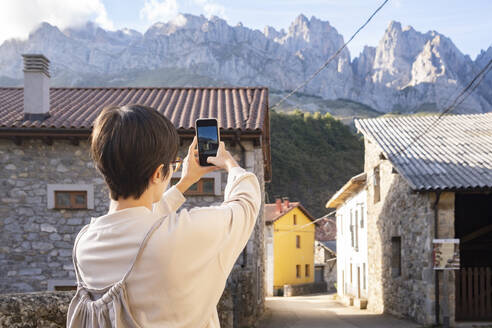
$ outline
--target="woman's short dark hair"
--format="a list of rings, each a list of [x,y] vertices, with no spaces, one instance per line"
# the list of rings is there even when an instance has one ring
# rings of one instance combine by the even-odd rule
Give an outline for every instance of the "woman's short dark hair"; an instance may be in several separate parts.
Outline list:
[[[176,159],[179,145],[179,137],[175,128],[170,120],[151,107],[139,105],[126,105],[124,106],[112,106],[104,108],[95,120],[91,138],[91,156],[98,170],[103,176],[109,188],[112,199],[117,200],[121,197],[125,199],[131,196],[138,199],[148,187],[150,178],[160,164],[163,164],[163,176],[168,177],[170,163]]]

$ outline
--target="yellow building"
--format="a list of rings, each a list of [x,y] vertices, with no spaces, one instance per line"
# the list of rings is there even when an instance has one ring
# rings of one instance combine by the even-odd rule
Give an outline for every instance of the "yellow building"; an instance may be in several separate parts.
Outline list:
[[[314,219],[299,202],[289,202],[288,198],[282,201],[278,198],[275,204],[265,204],[265,219],[266,224],[265,228],[266,248],[266,282],[268,295],[277,295],[277,291],[285,285],[292,285],[310,283],[314,282],[314,254],[315,224],[310,224]]]

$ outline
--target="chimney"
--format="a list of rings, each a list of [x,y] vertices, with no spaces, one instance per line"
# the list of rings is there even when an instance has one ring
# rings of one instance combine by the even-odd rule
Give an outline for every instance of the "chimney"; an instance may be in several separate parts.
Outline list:
[[[24,118],[32,120],[35,119],[42,120],[50,116],[49,113],[50,106],[49,93],[50,88],[49,61],[43,54],[23,54],[24,70]]]
[[[281,213],[282,211],[282,203],[280,198],[276,198],[276,211],[277,213]]]
[[[290,205],[289,200],[289,198],[287,197],[283,197],[283,200],[284,206],[287,210],[288,209]]]

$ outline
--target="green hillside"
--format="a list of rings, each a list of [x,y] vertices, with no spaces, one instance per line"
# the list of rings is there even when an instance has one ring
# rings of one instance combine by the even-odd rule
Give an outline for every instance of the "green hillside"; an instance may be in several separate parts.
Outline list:
[[[348,127],[328,114],[295,112],[287,114],[271,111],[270,118],[271,134],[272,167],[273,173],[272,182],[267,185],[267,202],[274,202],[277,195],[281,197],[287,196],[292,201],[300,201],[307,210],[315,217],[320,217],[328,212],[324,206],[328,199],[353,176],[363,171],[364,152],[362,137],[354,135]]]

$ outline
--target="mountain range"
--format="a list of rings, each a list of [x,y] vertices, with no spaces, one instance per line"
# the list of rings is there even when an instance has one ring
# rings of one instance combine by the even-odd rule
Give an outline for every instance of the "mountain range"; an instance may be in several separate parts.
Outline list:
[[[268,86],[278,97],[295,88],[311,75],[344,44],[344,38],[329,22],[300,15],[293,21],[287,31],[268,26],[262,31],[240,25],[231,26],[222,18],[182,14],[173,21],[151,25],[145,33],[129,29],[113,31],[105,30],[90,22],[80,27],[61,30],[47,23],[40,24],[26,40],[10,39],[0,44],[0,86],[22,85],[22,53],[41,53],[49,58],[53,86],[248,86],[257,85]],[[296,94],[298,102],[290,100],[284,106],[298,107],[304,98],[315,104],[339,101],[356,102],[377,112],[413,112],[442,110],[492,58],[492,48],[489,44],[474,60],[462,53],[449,38],[435,31],[421,33],[409,26],[403,27],[400,22],[391,21],[376,47],[366,46],[357,57],[352,58],[346,47],[319,75]],[[492,111],[492,74],[488,74],[482,83],[455,112],[477,113]]]

